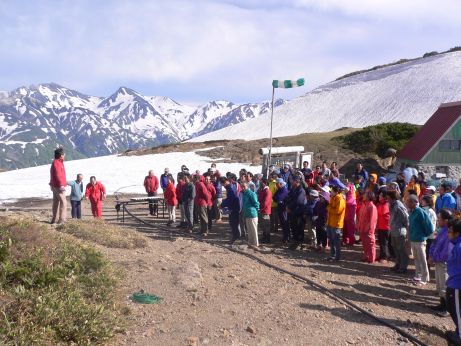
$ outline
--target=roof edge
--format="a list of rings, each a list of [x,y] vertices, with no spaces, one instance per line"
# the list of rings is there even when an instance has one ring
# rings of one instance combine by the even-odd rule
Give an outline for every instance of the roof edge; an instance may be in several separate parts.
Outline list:
[[[461,106],[461,101],[457,101],[453,102],[443,103],[439,106],[439,108],[444,107],[460,106]]]

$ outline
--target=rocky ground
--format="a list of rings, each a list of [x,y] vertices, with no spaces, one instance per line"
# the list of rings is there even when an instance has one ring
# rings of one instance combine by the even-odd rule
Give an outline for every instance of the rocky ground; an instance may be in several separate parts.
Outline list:
[[[112,344],[121,345],[352,345],[403,345],[412,344],[391,329],[382,325],[350,307],[327,296],[322,292],[287,275],[261,265],[253,260],[219,247],[169,232],[140,225],[127,218],[124,226],[143,232],[149,240],[146,248],[133,250],[108,248],[96,245],[120,270],[123,275],[120,291],[120,299],[129,309],[126,329],[117,334]],[[275,245],[262,247],[259,251],[250,249],[242,243],[237,248],[260,257],[266,261],[307,277],[350,300],[364,309],[409,332],[430,345],[444,345],[443,332],[453,327],[450,318],[438,318],[428,306],[436,303],[434,283],[422,288],[413,287],[409,281],[413,273],[413,266],[406,276],[396,275],[389,271],[390,264],[364,264],[360,262],[361,246],[344,250],[344,261],[337,263],[325,262],[325,256],[307,248],[303,250],[291,250],[278,244],[279,238],[277,233],[274,237]],[[24,213],[44,221],[49,219],[50,201],[29,200],[19,202],[4,213]],[[158,305],[141,305],[130,302],[128,296],[141,289],[164,298]],[[215,226],[209,238],[213,242],[226,243],[229,231],[226,223]],[[104,216],[107,222],[117,222],[113,199],[109,197],[104,206]],[[145,205],[132,210],[153,225],[164,225],[166,220],[148,217]],[[90,218],[89,207],[84,204],[84,218]]]

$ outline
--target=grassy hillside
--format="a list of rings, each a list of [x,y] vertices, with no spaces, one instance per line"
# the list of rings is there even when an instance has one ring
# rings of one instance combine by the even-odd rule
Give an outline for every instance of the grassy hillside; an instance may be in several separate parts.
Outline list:
[[[112,266],[101,253],[97,251],[90,245],[82,245],[70,236],[61,234],[35,221],[18,217],[0,217],[0,345],[52,345],[69,344],[87,345],[100,344],[111,338],[121,322],[122,310],[116,302],[116,289],[119,278]],[[95,233],[103,234],[106,228],[100,223],[93,227],[91,223],[81,222],[65,226],[73,229],[67,233],[79,235],[91,233],[93,238]],[[117,230],[110,230],[108,238],[113,240]]]

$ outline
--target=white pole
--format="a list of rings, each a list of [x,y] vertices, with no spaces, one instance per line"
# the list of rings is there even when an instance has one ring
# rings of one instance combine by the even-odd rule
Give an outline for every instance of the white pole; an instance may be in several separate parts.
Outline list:
[[[270,133],[270,141],[269,152],[268,157],[269,157],[267,165],[267,178],[269,178],[268,174],[269,170],[269,166],[271,165],[271,156],[273,141],[272,135],[273,131],[273,119],[274,105],[275,87],[273,86],[272,98],[271,109],[271,114]]]

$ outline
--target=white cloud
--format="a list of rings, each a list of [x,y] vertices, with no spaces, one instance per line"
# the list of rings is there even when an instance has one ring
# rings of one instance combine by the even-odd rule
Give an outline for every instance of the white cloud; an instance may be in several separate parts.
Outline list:
[[[453,47],[453,25],[461,27],[460,21],[450,21],[460,6],[457,1],[439,1],[436,6],[425,0],[415,1],[378,0],[374,1],[305,0],[279,1],[272,0],[186,1],[97,1],[51,1],[29,2],[26,7],[9,0],[0,9],[0,53],[8,68],[0,66],[0,76],[11,85],[22,84],[15,81],[19,76],[32,82],[50,81],[65,82],[71,87],[78,87],[85,91],[100,85],[131,84],[149,84],[159,86],[163,83],[176,84],[183,90],[182,95],[166,95],[174,98],[191,99],[184,91],[202,89],[201,101],[221,89],[221,99],[232,99],[245,97],[249,100],[259,100],[270,85],[271,79],[287,79],[306,77],[310,89],[350,71],[405,57],[412,57],[425,51]],[[437,25],[437,30],[427,30],[426,25]]]

